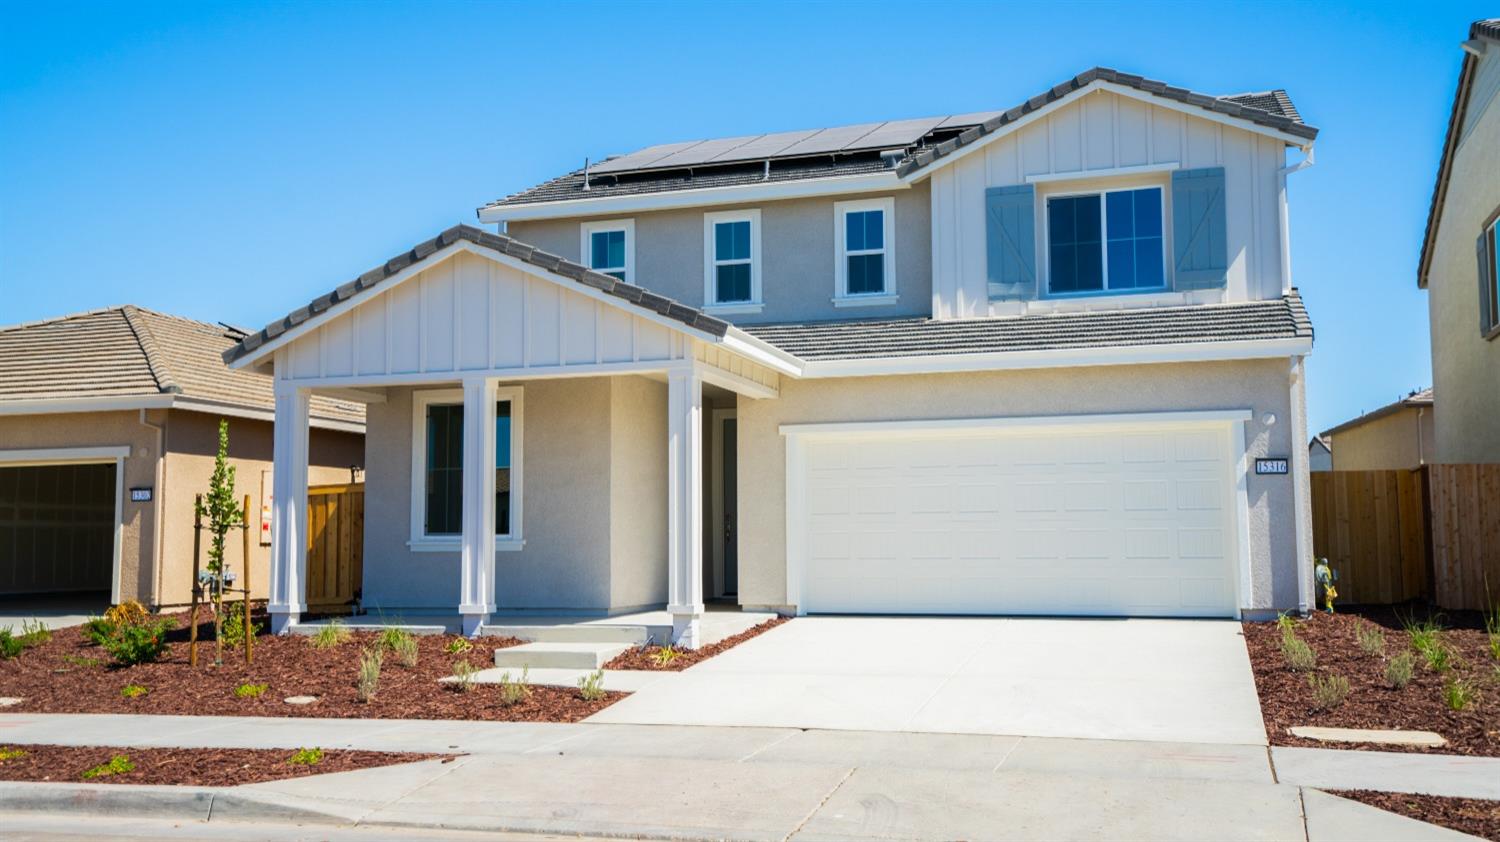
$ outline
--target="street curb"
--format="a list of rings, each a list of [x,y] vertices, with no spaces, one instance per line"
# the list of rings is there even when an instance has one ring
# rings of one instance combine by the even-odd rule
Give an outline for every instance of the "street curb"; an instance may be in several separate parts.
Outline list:
[[[225,788],[169,786],[89,784],[32,782],[0,782],[0,812],[65,813],[84,814],[102,818],[123,817],[199,821],[262,821],[345,825],[357,823],[364,810],[345,814],[311,807],[302,799],[271,793],[251,795]]]

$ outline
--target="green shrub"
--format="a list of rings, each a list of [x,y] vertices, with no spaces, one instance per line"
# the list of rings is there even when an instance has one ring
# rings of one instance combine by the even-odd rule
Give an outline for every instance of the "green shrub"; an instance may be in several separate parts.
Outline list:
[[[94,767],[82,773],[82,778],[86,780],[131,772],[136,768],[126,755],[116,755],[108,762]]]
[[[376,642],[378,646],[395,651],[407,641],[412,639],[413,635],[405,629],[398,626],[385,627],[378,635]]]
[[[143,685],[132,683],[123,687],[120,692],[121,696],[127,698],[137,698],[145,695],[149,693],[149,688]]]
[[[25,647],[41,646],[51,640],[53,634],[41,620],[34,621],[22,620],[21,633],[18,638]]]
[[[1403,651],[1392,658],[1387,663],[1385,669],[1385,679],[1392,688],[1399,690],[1405,688],[1409,683],[1412,677],[1414,669],[1414,656],[1408,651]]]
[[[1500,660],[1500,603],[1496,603],[1489,611],[1485,612],[1485,625],[1490,653],[1495,660]]]
[[[1420,650],[1425,659],[1427,667],[1433,671],[1441,673],[1449,671],[1455,664],[1455,660],[1452,651],[1440,641],[1435,644],[1429,645],[1425,650]]]
[[[500,680],[500,696],[502,705],[509,706],[516,704],[530,697],[531,693],[529,682],[529,667],[523,667],[522,672],[517,680],[512,680],[509,672],[502,673]]]
[[[376,646],[365,649],[362,653],[359,666],[357,682],[357,697],[359,701],[367,703],[374,699],[378,689],[383,658],[383,651],[380,647]]]
[[[12,628],[8,626],[0,629],[0,660],[10,659],[19,656],[25,647],[21,640],[13,635]]]
[[[1315,669],[1317,661],[1316,653],[1309,644],[1292,634],[1284,634],[1281,643],[1281,650],[1290,668],[1296,671],[1307,672]]]
[[[1430,617],[1419,621],[1413,618],[1409,618],[1403,621],[1403,626],[1413,648],[1425,657],[1428,650],[1442,645],[1441,634],[1443,627],[1439,619],[1435,617]]]
[[[331,620],[328,624],[321,627],[309,639],[310,645],[316,649],[327,649],[336,647],[348,641],[352,636],[349,630],[338,620]]]
[[[26,751],[18,748],[0,747],[0,763],[7,760],[18,759],[26,755]]]
[[[580,679],[578,684],[580,697],[586,701],[597,701],[605,697],[605,691],[602,686],[603,678],[603,670],[601,669],[593,672]]]
[[[1278,628],[1284,636],[1290,633],[1294,633],[1296,628],[1296,620],[1291,616],[1289,612],[1282,612],[1278,614],[1276,622]]]
[[[1445,703],[1452,711],[1462,711],[1475,701],[1478,695],[1474,686],[1467,680],[1450,677],[1444,682],[1443,693]]]
[[[94,644],[102,646],[109,637],[113,635],[116,627],[115,623],[104,617],[94,617],[87,620],[83,625],[82,629],[84,636]]]
[[[237,686],[234,690],[234,696],[241,698],[253,698],[261,696],[268,688],[268,683],[262,683],[256,684],[248,683],[244,683]]]
[[[670,664],[678,658],[682,656],[683,652],[670,645],[666,645],[657,648],[650,656],[651,660],[659,667],[664,667]]]
[[[1367,655],[1374,656],[1383,656],[1385,651],[1385,638],[1381,629],[1375,624],[1362,620],[1356,625],[1356,637],[1359,648]]]
[[[408,634],[394,640],[391,649],[403,666],[413,668],[417,666],[420,652],[417,640],[413,635]]]
[[[473,676],[477,669],[466,660],[461,659],[454,662],[452,674],[456,681],[449,682],[450,687],[457,692],[469,692],[473,686]]]
[[[319,764],[323,758],[323,752],[321,748],[300,748],[286,761],[290,764],[296,765],[315,766]]]
[[[464,654],[472,650],[473,644],[465,638],[461,637],[455,637],[444,646],[444,650],[447,654],[454,655]]]
[[[1321,676],[1316,674],[1308,675],[1308,682],[1313,694],[1313,705],[1315,710],[1329,710],[1343,703],[1350,691],[1350,686],[1348,680],[1338,675]]]
[[[243,646],[245,641],[244,626],[244,606],[242,602],[225,605],[225,617],[221,627],[220,635],[225,646],[231,648],[239,648]],[[251,636],[258,636],[263,630],[263,624],[252,620],[251,627]]]
[[[125,666],[157,661],[168,651],[169,646],[166,636],[167,631],[176,625],[171,619],[162,619],[154,622],[148,621],[136,624],[122,624],[117,626],[114,632],[102,645],[116,663]]]
[[[108,609],[104,615],[104,619],[113,626],[132,625],[138,625],[146,622],[149,618],[149,613],[141,603],[135,600],[127,600]]]

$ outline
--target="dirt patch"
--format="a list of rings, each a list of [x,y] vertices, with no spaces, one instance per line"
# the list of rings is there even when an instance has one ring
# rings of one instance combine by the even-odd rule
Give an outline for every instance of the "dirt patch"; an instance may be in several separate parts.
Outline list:
[[[659,646],[647,646],[625,652],[605,664],[605,669],[624,670],[680,671],[708,659],[790,620],[786,617],[776,617],[712,645],[694,650],[680,650],[676,657],[666,661],[659,660],[659,654],[664,648]]]
[[[453,673],[453,664],[462,659],[478,670],[493,666],[493,650],[523,643],[513,637],[474,638],[468,651],[454,654],[444,650],[456,636],[417,636],[417,665],[407,668],[391,651],[386,653],[376,694],[369,703],[358,700],[356,684],[361,651],[377,645],[375,632],[355,632],[348,641],[328,649],[315,649],[306,635],[259,635],[255,642],[253,664],[245,664],[240,650],[226,648],[224,665],[213,667],[213,641],[200,645],[198,667],[189,667],[187,614],[172,614],[179,627],[169,634],[169,651],[160,662],[120,668],[111,665],[108,653],[85,638],[80,628],[58,629],[48,642],[26,650],[18,657],[0,662],[0,696],[24,698],[21,704],[5,708],[5,712],[169,714],[298,717],[435,719],[576,722],[624,697],[616,691],[597,701],[584,701],[574,689],[534,686],[528,698],[509,707],[501,703],[498,686],[475,684],[469,692],[458,692],[438,682]],[[318,701],[305,705],[286,704],[285,697],[314,695]],[[145,687],[146,693],[130,697],[121,693],[128,684]],[[236,695],[237,688],[266,685],[258,695]],[[212,637],[211,623],[200,625],[200,637]]]
[[[1330,791],[1332,794],[1405,816],[1490,840],[1500,840],[1500,802],[1480,799],[1458,798],[1356,790],[1352,791]]]
[[[440,758],[447,762],[457,755],[449,755],[341,750],[322,751],[315,764],[290,762],[296,751],[278,749],[168,748],[131,748],[88,746],[29,745],[0,745],[0,780],[16,781],[223,787],[363,769]],[[125,757],[130,769],[118,765],[113,773],[84,777],[88,771],[107,766],[117,757]]]
[[[1409,685],[1394,690],[1385,677],[1389,659],[1413,648],[1402,625],[1406,620],[1427,618],[1426,608],[1384,607],[1329,615],[1320,612],[1296,624],[1296,635],[1312,647],[1317,657],[1316,674],[1341,676],[1349,681],[1350,692],[1344,702],[1328,710],[1316,710],[1307,672],[1291,670],[1281,650],[1281,632],[1275,623],[1247,623],[1243,625],[1265,724],[1271,743],[1278,745],[1328,747],[1332,744],[1292,737],[1286,729],[1299,725],[1357,728],[1427,730],[1443,735],[1450,744],[1436,749],[1367,744],[1340,744],[1335,747],[1448,754],[1500,756],[1500,666],[1490,653],[1482,616],[1477,612],[1448,612],[1432,616],[1445,627],[1439,637],[1452,656],[1452,667],[1445,671],[1430,669],[1421,655],[1413,652],[1415,663]],[[1464,710],[1451,710],[1445,700],[1445,684],[1451,680],[1464,680],[1477,696]],[[1357,630],[1362,622],[1380,630],[1385,640],[1385,654],[1366,654],[1358,645]]]

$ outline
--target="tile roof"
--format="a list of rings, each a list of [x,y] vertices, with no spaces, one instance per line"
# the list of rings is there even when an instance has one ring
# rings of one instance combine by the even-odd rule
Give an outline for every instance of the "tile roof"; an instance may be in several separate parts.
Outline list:
[[[742,326],[745,331],[807,361],[1001,352],[1086,349],[1112,347],[1275,339],[1312,338],[1313,330],[1299,294],[1295,290],[1279,299],[1239,303],[1063,313],[1005,318],[942,320],[923,318]]]
[[[171,395],[191,400],[259,410],[274,410],[273,384],[267,375],[227,369],[221,357],[222,352],[237,343],[242,334],[236,330],[152,311],[129,304],[0,328],[0,401],[143,397]],[[316,397],[311,405],[314,419],[359,424],[365,421],[361,404]]]
[[[1433,389],[1429,387],[1411,393],[1391,403],[1338,425],[1319,434],[1322,437],[1327,437],[1393,414],[1408,407],[1425,407],[1434,405]]]
[[[223,362],[231,363],[332,307],[376,287],[394,275],[422,262],[441,249],[466,241],[494,250],[654,312],[693,328],[720,337],[728,333],[729,323],[676,301],[587,268],[580,264],[543,251],[513,238],[460,224],[448,229],[336,288],[224,349]]]
[[[1284,90],[1221,96],[1200,93],[1098,66],[1053,87],[1008,110],[983,112],[949,118],[921,143],[904,147],[894,170],[901,176],[907,175],[1095,81],[1107,81],[1214,112],[1243,119],[1312,141],[1318,130],[1306,124]],[[785,181],[863,174],[891,169],[874,150],[857,152],[772,160],[768,171],[764,160],[724,166],[710,165],[666,171],[655,170],[634,175],[622,173],[590,178],[588,191],[584,191],[584,173],[581,169],[487,204],[481,209],[572,200]]]

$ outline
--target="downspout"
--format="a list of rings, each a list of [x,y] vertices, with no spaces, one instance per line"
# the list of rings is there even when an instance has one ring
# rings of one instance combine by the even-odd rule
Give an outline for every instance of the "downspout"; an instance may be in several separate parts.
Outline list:
[[[1307,447],[1297,447],[1297,442],[1307,440],[1305,405],[1305,368],[1304,357],[1296,356],[1291,358],[1290,377],[1290,393],[1292,420],[1292,445],[1290,455],[1293,469],[1295,546],[1297,557],[1298,613],[1306,617],[1314,605],[1312,594],[1313,584],[1313,551],[1310,532],[1311,516],[1310,481]]]
[[[156,434],[155,455],[156,459],[153,500],[153,527],[152,547],[153,583],[150,599],[153,608],[159,607],[161,603],[162,572],[165,540],[163,529],[164,515],[163,516],[165,485],[165,455],[164,448],[166,423],[154,424],[148,420],[146,408],[141,408],[139,412],[139,424],[154,430]]]
[[[1281,269],[1283,294],[1288,293],[1292,287],[1291,278],[1291,264],[1289,234],[1289,211],[1287,197],[1287,181],[1290,174],[1309,168],[1315,164],[1315,148],[1310,144],[1302,148],[1306,156],[1296,163],[1278,169],[1279,219],[1279,230],[1281,241]]]

